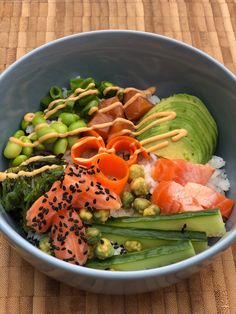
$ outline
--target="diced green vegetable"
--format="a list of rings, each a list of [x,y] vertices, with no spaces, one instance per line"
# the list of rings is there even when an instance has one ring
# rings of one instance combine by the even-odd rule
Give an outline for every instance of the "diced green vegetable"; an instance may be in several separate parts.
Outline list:
[[[106,270],[111,268],[118,271],[129,271],[142,270],[160,267],[175,263],[194,256],[195,254],[194,249],[190,241],[182,241],[170,246],[165,246],[153,248],[138,252],[128,253],[124,255],[120,255],[114,256],[108,259],[99,261],[100,260],[90,260],[86,263],[86,267]]]
[[[224,223],[219,209],[209,209],[205,210],[196,212],[186,212],[177,214],[152,216],[153,217],[140,217],[118,218],[111,219],[107,221],[107,224],[113,226],[129,228],[141,228],[145,229],[168,230],[180,230],[199,231],[204,232],[210,237],[214,237],[223,236],[226,232]]]
[[[141,244],[143,249],[146,249],[163,245],[171,245],[181,240],[191,240],[192,243],[196,252],[201,252],[207,248],[207,237],[205,232],[191,231],[186,230],[183,232],[179,231],[167,230],[154,230],[131,228],[123,228],[112,226],[108,226],[107,224],[99,225],[95,224],[94,227],[100,230],[102,236],[112,241],[123,245],[127,241],[139,241]]]

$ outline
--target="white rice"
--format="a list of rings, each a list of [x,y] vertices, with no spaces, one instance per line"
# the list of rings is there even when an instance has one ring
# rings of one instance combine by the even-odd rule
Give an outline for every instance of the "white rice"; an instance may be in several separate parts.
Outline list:
[[[223,194],[230,189],[230,183],[224,168],[221,168],[225,166],[225,162],[223,159],[223,158],[217,156],[213,156],[209,163],[215,170],[213,174],[208,182],[207,186]]]
[[[159,103],[160,102],[160,98],[156,95],[152,95],[148,97],[148,99],[151,103],[155,105]]]
[[[158,182],[153,179],[152,175],[152,171],[156,162],[158,158],[155,154],[150,154],[150,159],[147,160],[143,159],[138,163],[144,166],[145,178],[146,182],[149,184],[150,192],[151,193],[153,193],[154,188],[157,186]]]
[[[34,126],[32,125],[28,125],[30,126],[27,126],[26,130],[26,134],[31,134],[34,130]]]
[[[68,92],[67,88],[63,87],[62,88],[62,93],[64,98],[67,98],[68,94]]]

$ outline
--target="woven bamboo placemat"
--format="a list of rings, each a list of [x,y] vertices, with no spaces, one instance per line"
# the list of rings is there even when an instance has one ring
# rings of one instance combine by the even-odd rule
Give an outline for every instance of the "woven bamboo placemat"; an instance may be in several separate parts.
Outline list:
[[[231,71],[236,72],[236,0],[168,0],[73,0],[0,0],[0,71],[2,71],[18,58],[34,48],[44,43],[63,36],[79,32],[102,29],[133,29],[158,33],[184,41],[205,51],[226,65]],[[23,260],[19,256],[0,235],[0,314],[57,313],[71,313],[108,314],[113,313],[142,314],[161,313],[182,314],[193,313],[197,314],[208,313],[232,314],[236,313],[236,275],[235,271],[236,255],[236,244],[220,256],[216,258],[213,264],[205,268],[199,273],[175,285],[149,293],[136,296],[106,296],[89,293],[75,289],[55,281],[39,272]]]

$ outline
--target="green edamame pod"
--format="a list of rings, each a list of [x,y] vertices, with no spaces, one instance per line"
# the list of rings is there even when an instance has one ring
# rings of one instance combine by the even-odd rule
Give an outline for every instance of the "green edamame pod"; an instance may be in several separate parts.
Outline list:
[[[56,155],[63,154],[65,153],[67,148],[68,142],[66,138],[61,138],[59,139],[54,143],[53,148],[53,153]]]
[[[10,141],[9,140],[5,148],[3,153],[6,158],[9,159],[13,159],[19,155],[20,155],[20,154],[22,150],[22,146],[18,144],[14,143]]]
[[[88,116],[89,116],[89,114],[90,110],[94,107],[98,108],[98,103],[99,105],[98,99],[96,99],[91,101],[82,109],[81,113],[80,111],[80,116],[84,118]]]
[[[49,126],[47,127],[40,128],[36,133],[39,140],[42,136],[53,133],[56,133],[54,129]],[[44,143],[46,144],[50,144],[55,142],[57,138],[57,135],[56,134],[51,138],[47,139]]]
[[[18,138],[19,138],[25,135],[25,132],[23,130],[19,130],[15,132],[13,136],[13,137]]]
[[[26,121],[23,119],[21,123],[21,127],[25,132],[26,128],[30,125],[30,122]]]
[[[31,147],[23,147],[22,150],[22,154],[27,156],[27,157],[31,156],[33,152],[33,148]],[[25,143],[31,143],[31,141],[28,137],[24,136],[23,135],[20,139]]]
[[[42,116],[38,114],[37,116],[36,114],[32,121],[33,126],[35,126],[39,124],[46,123],[46,119]]]
[[[51,87],[49,93],[51,97],[53,100],[58,99],[64,98],[63,96],[62,89],[58,86],[55,85]]]
[[[70,136],[67,138],[69,146],[70,149],[75,143],[76,143],[79,138],[79,136],[75,136],[77,135],[73,136]]]
[[[69,126],[68,131],[72,131],[80,128],[86,127],[86,124],[84,120],[80,119],[79,120],[73,123]]]
[[[12,164],[11,162],[12,167],[16,167],[19,166],[22,162],[26,161],[28,157],[25,155],[20,155],[18,156],[12,160]]]
[[[60,134],[66,133],[68,129],[66,125],[64,123],[60,122],[57,122],[53,123],[49,126],[58,133],[62,133]]]
[[[62,123],[63,123],[67,126],[71,125],[73,123],[79,119],[79,117],[77,114],[69,113],[68,113],[64,112],[66,113],[61,113],[59,116],[60,119]]]

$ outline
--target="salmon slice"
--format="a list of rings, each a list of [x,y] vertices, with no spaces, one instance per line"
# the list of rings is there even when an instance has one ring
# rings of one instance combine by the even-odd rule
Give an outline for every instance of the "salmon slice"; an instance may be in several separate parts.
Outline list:
[[[116,121],[111,127],[109,132],[108,143],[109,141],[109,140],[116,136],[122,135],[121,134],[120,132],[125,129],[132,130],[134,129],[133,126],[131,126],[128,122],[124,121]]]
[[[153,104],[146,98],[142,96],[139,96],[129,105],[126,107],[124,107],[124,111],[126,116],[128,120],[137,120],[139,119],[153,107]],[[123,98],[124,105],[134,96],[139,92],[131,89],[130,91],[124,94],[124,100]]]
[[[65,209],[57,213],[53,218],[52,226],[50,235],[52,252],[54,256],[60,259],[73,264],[80,265],[84,265],[87,259],[88,253],[88,247],[87,242],[85,236],[85,229],[81,220],[77,212],[73,209]]]
[[[196,164],[183,160],[172,160],[161,158],[159,158],[156,163],[153,173],[153,178],[158,181],[174,181],[183,185],[189,182],[199,183],[203,185],[207,184],[208,181],[212,175],[215,169],[208,164],[203,165],[201,164]]]
[[[161,213],[168,214],[181,212],[186,211],[193,211],[202,210],[202,207],[189,191],[186,191],[184,187],[178,183],[171,181],[161,181],[156,187],[153,192],[152,197],[152,202],[157,205],[161,207]]]
[[[226,218],[230,216],[233,207],[235,203],[232,199],[227,198],[223,195],[221,193],[217,192],[210,188],[196,183],[187,183],[185,187],[185,190],[190,193],[193,197],[197,199],[198,203],[204,208],[220,208],[222,216],[226,217]]]
[[[67,208],[74,208],[78,209],[85,208],[92,210],[102,210],[119,209],[121,206],[121,202],[119,196],[105,187],[102,186],[101,183],[96,180],[96,173],[95,169],[87,168],[76,165],[74,166],[70,165],[65,170],[64,178],[60,181],[56,181],[52,186],[50,190],[35,201],[27,212],[26,217],[27,225],[40,233],[46,232],[52,224],[52,221],[56,213]]]
[[[230,214],[234,205],[234,201],[215,191],[208,187],[195,183],[187,183],[184,187],[180,184],[173,181],[161,181],[153,191],[152,202],[157,205],[161,207],[161,213],[168,214],[172,213],[176,213],[186,211],[195,211],[212,208],[220,208],[222,216],[227,218]]]

